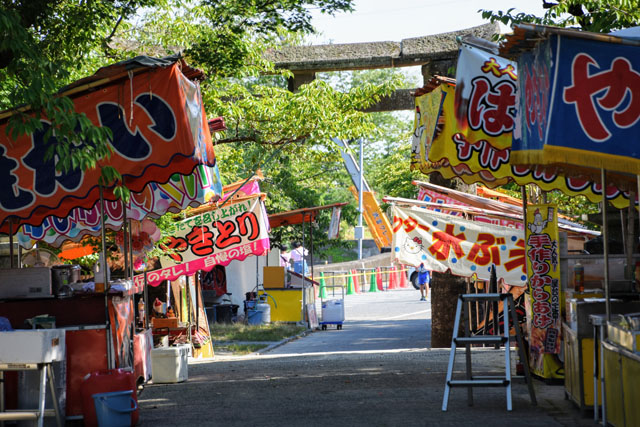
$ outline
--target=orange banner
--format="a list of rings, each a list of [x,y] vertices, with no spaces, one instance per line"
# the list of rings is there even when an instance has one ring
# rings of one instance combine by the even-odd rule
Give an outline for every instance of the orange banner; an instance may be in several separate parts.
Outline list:
[[[391,226],[387,217],[381,210],[379,205],[373,193],[364,191],[363,194],[363,215],[374,240],[379,249],[391,246],[392,236]],[[356,199],[359,200],[358,193],[353,185],[350,189]]]
[[[148,182],[164,183],[175,173],[190,174],[198,164],[215,165],[215,157],[198,84],[185,77],[180,70],[180,62],[161,68],[153,68],[74,98],[75,110],[84,113],[94,124],[110,128],[113,135],[110,145],[113,150],[111,157],[100,165],[113,165],[122,175],[128,188],[140,193]],[[8,231],[8,219],[25,224],[39,225],[46,216],[66,217],[73,208],[90,209],[99,198],[98,180],[101,168],[84,171],[76,168],[67,172],[56,172],[57,157],[46,162],[45,153],[50,143],[56,144],[55,136],[45,142],[45,134],[51,125],[49,121],[41,119],[42,129],[13,141],[6,135],[6,122],[0,129],[0,231]],[[75,150],[91,149],[89,142],[80,142]],[[106,188],[104,198],[114,200],[115,196]]]

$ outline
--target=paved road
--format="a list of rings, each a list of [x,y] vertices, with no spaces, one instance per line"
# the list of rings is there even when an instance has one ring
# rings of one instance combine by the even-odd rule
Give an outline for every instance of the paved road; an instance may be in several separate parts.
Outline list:
[[[441,411],[444,382],[449,353],[447,349],[428,349],[426,340],[429,312],[427,303],[417,301],[419,294],[413,290],[399,290],[386,293],[348,296],[346,301],[347,317],[343,330],[318,331],[274,349],[266,354],[241,357],[216,357],[214,361],[196,362],[189,365],[189,379],[186,383],[147,386],[139,399],[142,425],[281,426],[426,426],[434,425],[551,426],[592,425],[592,421],[581,416],[564,397],[563,387],[535,382],[539,406],[531,406],[525,384],[513,384],[513,412],[506,412],[504,388],[479,389],[474,392],[475,406],[466,405],[466,390],[453,389],[447,413]],[[503,367],[502,352],[480,349],[473,354],[475,372],[499,373]],[[458,357],[455,372],[461,375],[463,357]]]
[[[419,301],[419,292],[412,288],[385,292],[345,296],[345,320],[342,330],[337,330],[335,325],[329,325],[325,331],[317,331],[301,339],[293,341],[268,352],[270,354],[301,354],[325,352],[415,349],[425,349],[429,347],[431,316],[430,302]],[[321,306],[317,304],[318,314],[321,318]]]

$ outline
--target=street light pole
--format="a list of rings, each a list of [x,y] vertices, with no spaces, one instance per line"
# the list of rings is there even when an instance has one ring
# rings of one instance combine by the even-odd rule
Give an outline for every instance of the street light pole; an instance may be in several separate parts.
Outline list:
[[[358,232],[356,236],[358,239],[358,259],[361,260],[362,259],[363,233],[362,221],[363,217],[363,180],[364,182],[363,173],[363,140],[364,139],[360,138],[359,143],[359,167],[360,171],[359,178],[359,204],[358,211],[359,209],[358,222]]]

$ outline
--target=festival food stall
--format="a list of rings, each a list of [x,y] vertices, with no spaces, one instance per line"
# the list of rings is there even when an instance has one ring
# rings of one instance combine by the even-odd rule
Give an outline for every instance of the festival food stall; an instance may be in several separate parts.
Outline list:
[[[263,291],[273,298],[266,300],[269,305],[272,320],[288,322],[308,322],[311,327],[315,327],[317,322],[315,304],[319,283],[314,280],[313,267],[313,262],[311,262],[310,275],[298,274],[285,267],[275,266],[265,268]],[[323,210],[332,209],[332,224],[333,234],[337,236],[339,229],[340,214],[341,210],[347,203],[336,203],[334,204],[293,210],[269,215],[270,228],[300,224],[302,228],[302,247],[305,247],[305,224],[309,224],[310,229],[316,221],[317,214]],[[308,231],[310,250],[310,260],[313,260],[313,246],[312,229]]]
[[[100,169],[56,171],[56,159],[44,160],[48,144],[56,142],[55,137],[45,140],[44,136],[49,123],[43,119],[43,130],[8,143],[0,142],[0,159],[3,165],[1,182],[10,186],[0,193],[0,230],[12,237],[21,225],[18,240],[25,248],[42,239],[55,247],[67,240],[78,240],[87,234],[101,235],[103,243],[102,261],[106,259],[105,228],[126,228],[132,218],[141,219],[148,215],[161,215],[169,209],[180,210],[192,203],[201,204],[199,198],[219,196],[219,178],[209,132],[199,92],[198,80],[203,73],[191,68],[178,57],[160,59],[140,57],[100,69],[96,74],[66,87],[61,93],[72,98],[77,111],[82,111],[94,123],[110,128],[113,138],[109,141],[114,153],[104,163],[116,167],[122,175],[123,182],[133,193],[126,206],[113,194],[113,187],[99,186]],[[62,408],[68,419],[82,418],[83,412],[80,385],[85,374],[105,369],[124,368],[136,369],[139,376],[148,380],[150,370],[145,362],[149,347],[148,331],[135,332],[133,299],[143,288],[130,281],[133,263],[129,233],[123,242],[127,269],[122,281],[110,280],[103,261],[101,277],[74,288],[68,282],[54,288],[50,269],[46,268],[36,284],[31,268],[3,271],[2,288],[14,290],[0,300],[0,317],[7,318],[6,332],[0,332],[0,347],[12,329],[25,329],[25,321],[45,313],[50,321],[48,325],[64,331],[66,348],[58,377],[66,394],[66,408]],[[24,407],[15,381],[4,381],[4,397],[14,397],[1,410],[14,406]],[[25,287],[38,290],[34,298],[23,298]]]
[[[539,31],[519,32],[499,51],[512,58],[521,57],[522,52],[533,51],[539,61],[526,67],[498,56],[498,46],[485,41],[463,39],[456,79],[436,78],[417,93],[412,168],[427,173],[438,171],[446,178],[458,177],[468,184],[481,182],[492,188],[512,181],[522,185],[534,183],[544,191],[559,190],[568,195],[582,195],[592,202],[602,201],[603,193],[611,204],[620,209],[628,207],[630,199],[635,200],[635,177],[623,173],[633,171],[607,172],[607,180],[600,179],[600,170],[581,167],[568,167],[564,155],[582,156],[582,152],[567,150],[558,156],[549,156],[544,162],[539,159],[514,162],[517,140],[526,144],[542,139],[552,141],[561,134],[560,140],[572,140],[576,130],[565,125],[564,119],[557,119],[557,126],[563,130],[558,134],[549,126],[552,108],[549,102],[552,96],[559,96],[558,92],[549,92],[555,75],[547,69],[551,61],[548,49],[542,51],[534,47],[546,34],[544,28]],[[601,287],[604,298],[600,304],[606,313],[610,313],[609,276],[609,258],[605,248],[605,256],[592,255],[587,260],[581,255],[559,255],[559,276],[540,279],[533,276],[529,268],[529,319],[535,320],[537,308],[552,311],[552,321],[542,320],[543,330],[536,334],[544,344],[529,347],[534,373],[544,378],[563,377],[559,341],[565,304],[554,303],[550,297],[558,294],[568,300],[595,296],[586,292],[575,292],[571,273],[575,264],[588,263],[591,287]],[[548,205],[522,206],[529,220],[526,227],[553,223],[558,209]],[[632,280],[623,274],[624,266],[634,263],[630,250],[616,273],[628,284],[629,292],[634,293]],[[561,249],[556,238],[544,230],[542,236],[549,235],[548,244],[543,245],[544,251]],[[591,366],[582,351],[575,366]],[[607,221],[603,219],[603,230],[606,237]],[[586,341],[577,347],[590,347]],[[536,249],[527,245],[526,253]],[[522,78],[518,78],[518,72],[524,69]],[[540,241],[540,237],[533,236],[533,241]],[[580,334],[593,333],[591,329]],[[576,394],[585,395],[584,389]],[[593,162],[592,167],[601,163]]]
[[[640,132],[640,110],[637,97],[640,63],[638,59],[640,41],[607,35],[551,27],[524,24],[514,27],[514,33],[501,45],[500,54],[518,59],[518,67],[523,77],[519,80],[520,96],[520,114],[514,132],[511,161],[515,164],[537,164],[562,170],[567,173],[589,177],[606,189],[608,182],[627,193],[630,214],[635,215],[636,195],[639,191],[640,159],[637,143]],[[638,326],[632,317],[624,316],[622,323],[616,313],[612,297],[613,283],[610,276],[607,210],[607,198],[602,191],[602,203],[604,316],[606,327],[597,339],[601,340],[601,399],[603,424],[626,425],[640,423],[640,412],[636,405],[625,402],[637,401],[638,396],[624,379],[631,378],[640,371],[637,358],[633,356],[634,345],[622,346],[622,342],[633,336]],[[625,279],[630,285],[626,296],[617,295],[618,299],[637,300],[640,292],[632,275],[633,258],[632,243],[627,251]],[[637,304],[623,310],[638,311]],[[594,366],[594,381],[596,377],[597,362]],[[629,232],[627,240],[634,239]],[[595,323],[598,317],[590,316]],[[597,409],[593,416],[598,419]]]

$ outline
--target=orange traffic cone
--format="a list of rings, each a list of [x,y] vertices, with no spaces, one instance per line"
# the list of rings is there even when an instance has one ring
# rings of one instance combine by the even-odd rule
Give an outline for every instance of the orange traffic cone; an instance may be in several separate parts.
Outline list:
[[[380,267],[377,267],[376,270],[376,283],[379,291],[384,291],[383,282],[382,278],[381,271]]]
[[[360,293],[358,276],[356,270],[351,270],[351,274],[354,286],[355,293]]]
[[[396,271],[394,267],[393,267],[389,270],[388,275],[389,279],[388,280],[388,290],[392,290],[396,289]]]
[[[407,288],[408,284],[407,282],[407,278],[406,269],[404,265],[401,265],[399,273],[400,277],[399,284],[401,289],[402,288]]]

